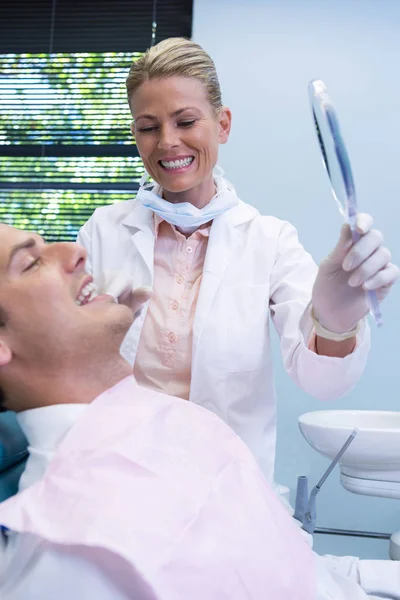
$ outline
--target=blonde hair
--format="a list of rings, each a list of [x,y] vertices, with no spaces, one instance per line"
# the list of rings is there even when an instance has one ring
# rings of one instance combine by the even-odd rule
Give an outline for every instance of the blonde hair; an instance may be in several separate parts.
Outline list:
[[[199,80],[205,87],[208,99],[213,108],[217,113],[222,107],[222,102],[220,86],[214,62],[199,44],[183,38],[168,38],[147,50],[145,54],[132,64],[126,82],[128,100],[129,104],[136,90],[145,82],[151,79],[157,79],[174,76],[190,77]]]

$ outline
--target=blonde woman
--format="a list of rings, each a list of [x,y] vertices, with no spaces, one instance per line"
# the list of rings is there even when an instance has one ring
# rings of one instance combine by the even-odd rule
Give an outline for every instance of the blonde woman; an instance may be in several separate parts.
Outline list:
[[[390,263],[390,254],[368,215],[360,215],[357,222],[362,239],[353,246],[348,226],[343,226],[337,246],[319,268],[300,244],[293,226],[272,216],[262,216],[255,208],[239,199],[232,184],[216,169],[219,145],[227,143],[231,127],[231,112],[222,102],[218,78],[213,61],[201,47],[192,41],[178,38],[160,42],[132,65],[126,84],[133,121],[131,129],[147,173],[155,183],[144,182],[134,200],[98,209],[81,230],[78,240],[88,250],[89,268],[100,290],[143,308],[123,342],[120,353],[129,361],[139,384],[199,404],[220,416],[248,444],[268,480],[273,480],[276,428],[276,411],[269,330],[269,315],[280,336],[282,355],[287,372],[307,393],[325,400],[336,399],[351,389],[363,372],[369,348],[369,332],[364,318],[368,311],[365,289],[376,290],[381,301],[398,276],[398,268]]]

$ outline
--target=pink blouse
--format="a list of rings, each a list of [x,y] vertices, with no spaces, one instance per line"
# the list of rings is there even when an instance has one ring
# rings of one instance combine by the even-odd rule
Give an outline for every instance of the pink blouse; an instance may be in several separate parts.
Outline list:
[[[193,325],[196,306],[200,288],[210,229],[210,225],[197,230],[187,238],[172,225],[155,215],[156,238],[154,256],[154,278],[153,293],[142,330],[134,367],[134,375],[139,385],[177,397],[189,399],[191,376]]]

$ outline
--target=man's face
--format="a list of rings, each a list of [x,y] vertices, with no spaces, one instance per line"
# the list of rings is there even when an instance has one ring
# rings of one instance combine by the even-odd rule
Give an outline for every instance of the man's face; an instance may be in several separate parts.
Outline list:
[[[77,244],[66,243],[46,244],[40,236],[0,224],[0,305],[6,316],[5,325],[0,328],[0,374],[18,368],[12,373],[29,374],[36,372],[49,373],[54,369],[69,369],[72,378],[76,367],[82,373],[82,365],[88,369],[100,368],[104,361],[119,355],[119,347],[133,319],[132,312],[129,308],[116,304],[110,296],[95,296],[91,284],[92,278],[85,273],[86,251]]]

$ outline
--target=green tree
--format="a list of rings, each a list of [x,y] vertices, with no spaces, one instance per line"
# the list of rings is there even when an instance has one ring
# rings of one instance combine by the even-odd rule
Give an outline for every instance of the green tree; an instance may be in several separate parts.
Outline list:
[[[130,117],[124,84],[130,65],[140,54],[115,53],[93,54],[7,55],[0,56],[0,220],[22,228],[38,230],[49,239],[73,239],[79,227],[90,215],[96,207],[133,197],[143,170],[129,129]],[[10,146],[20,147],[21,156],[10,156]],[[97,156],[86,156],[89,145]],[[68,148],[74,148],[73,157]],[[110,156],[105,155],[111,147]]]

